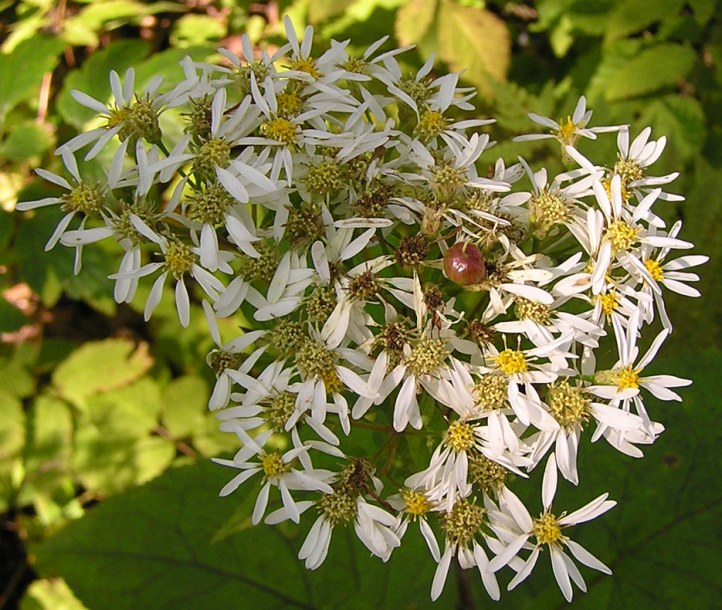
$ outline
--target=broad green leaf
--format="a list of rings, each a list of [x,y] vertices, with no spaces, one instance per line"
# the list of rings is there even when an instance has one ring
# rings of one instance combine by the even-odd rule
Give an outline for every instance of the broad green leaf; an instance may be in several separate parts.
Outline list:
[[[20,352],[16,350],[8,357],[0,358],[0,388],[19,398],[25,398],[30,396],[34,393],[36,385],[36,381],[33,376],[28,370],[26,363],[21,360]]]
[[[715,0],[689,0],[688,3],[692,10],[693,16],[696,22],[703,25],[707,23],[713,16],[718,9],[718,2]]]
[[[63,37],[70,45],[87,45],[94,46],[98,44],[98,34],[121,26],[127,23],[137,23],[143,16],[161,12],[178,12],[184,9],[176,3],[170,2],[156,2],[148,4],[132,0],[96,0],[84,8],[77,14],[65,20],[64,25]]]
[[[18,125],[14,127],[0,149],[0,154],[11,160],[18,162],[22,162],[41,155],[47,151],[52,145],[52,137],[44,127],[34,122],[26,122]]]
[[[88,400],[82,420],[82,424],[88,424],[112,436],[140,438],[153,432],[157,426],[161,407],[161,396],[157,384],[151,379],[144,376],[130,385],[91,396]]]
[[[88,400],[75,437],[75,450],[73,456],[74,471],[85,487],[105,493],[116,493],[131,486],[141,484],[163,472],[170,464],[175,456],[175,448],[172,440],[156,435],[161,404],[160,392],[155,382],[147,378],[142,378],[131,385],[112,391],[93,396]]]
[[[640,31],[652,25],[678,13],[684,4],[684,0],[654,0],[650,1],[624,0],[622,2],[618,2],[609,15],[605,35],[605,40],[610,41],[618,39]]]
[[[497,80],[505,80],[510,60],[510,52],[511,44],[509,32],[504,22],[491,12],[460,6],[448,0],[443,0],[439,10],[438,29],[440,55],[454,71],[464,71],[463,78],[477,86],[482,93],[490,96],[493,92],[488,79],[489,75]]]
[[[5,388],[4,382],[0,388],[0,463],[12,457],[23,447],[25,440],[25,416],[23,410],[21,401],[12,393]],[[0,367],[0,379],[4,381],[4,377],[8,374],[7,369]]]
[[[167,439],[156,436],[148,436],[137,438],[109,434],[104,430],[89,426],[85,426],[76,433],[76,449],[73,456],[73,468],[85,488],[105,494],[113,494],[144,483],[163,473],[171,465],[176,453],[175,446]]]
[[[96,113],[75,101],[70,92],[75,88],[91,96],[104,103],[110,98],[110,87],[108,78],[110,70],[115,69],[122,77],[128,68],[134,66],[147,56],[150,46],[147,42],[136,40],[119,40],[105,48],[92,54],[83,64],[81,68],[74,70],[67,75],[63,83],[63,87],[57,101],[57,108],[60,115],[66,122],[78,129],[82,129],[86,123],[95,117]]]
[[[175,22],[171,36],[171,42],[174,47],[185,47],[206,44],[212,41],[216,41],[227,35],[227,27],[224,22],[208,15],[187,14],[183,16]]]
[[[31,321],[25,316],[13,305],[7,301],[4,297],[0,297],[0,332],[11,332],[19,329],[26,324]]]
[[[3,252],[7,247],[13,234],[15,221],[15,216],[1,208],[0,209],[0,261],[4,253]]]
[[[664,43],[647,48],[621,66],[608,81],[605,88],[606,99],[612,101],[624,99],[653,92],[665,87],[673,85],[686,76],[693,67],[696,55],[693,49],[682,44]]]
[[[36,397],[28,412],[28,439],[24,453],[26,474],[19,496],[19,501],[23,504],[35,503],[40,495],[49,497],[61,486],[67,486],[70,473],[70,461],[73,436],[73,421],[68,405],[62,400],[46,395]]]
[[[174,380],[167,386],[162,399],[163,409],[162,418],[163,424],[174,438],[179,439],[189,437],[194,433],[207,417],[208,413],[207,405],[210,394],[207,384],[201,377],[187,375]]]
[[[46,306],[52,306],[58,299],[62,291],[61,282],[73,276],[73,251],[58,245],[51,253],[45,252],[45,245],[63,216],[58,209],[46,208],[35,213],[29,213],[22,216],[22,221],[16,234],[15,253],[22,278],[36,292],[40,294],[43,302]],[[51,192],[36,193],[38,197],[50,196]]]
[[[429,593],[435,565],[417,532],[409,532],[402,546],[386,565],[374,557],[357,541],[351,529],[338,527],[333,536],[329,557],[319,569],[310,573],[296,557],[306,532],[293,527],[251,526],[248,518],[235,535],[215,540],[217,532],[235,513],[251,514],[256,493],[239,494],[228,498],[217,498],[218,489],[233,475],[227,470],[205,461],[189,466],[172,470],[145,486],[109,499],[33,549],[41,576],[62,575],[78,598],[94,610],[127,610],[152,607],[158,610],[175,609],[181,601],[187,609],[228,608],[261,610],[273,608],[381,608],[454,608],[455,599],[453,574],[439,602],[431,604]],[[468,573],[472,581],[479,573]]]
[[[342,13],[355,1],[353,0],[314,0],[309,4],[308,15],[309,23],[316,24]]]
[[[37,36],[32,39],[22,42],[9,54],[0,54],[0,116],[5,114],[18,103],[35,94],[41,84],[44,74],[53,70],[57,63],[59,54],[63,46],[61,41],[56,38],[41,36]]]
[[[410,0],[397,11],[394,27],[396,37],[401,45],[408,45],[415,44],[421,41],[425,36],[434,22],[438,3],[437,0]]]
[[[684,97],[680,95],[667,95],[657,97],[646,105],[639,119],[640,123],[654,125],[656,134],[664,134],[668,140],[668,147],[678,152],[679,159],[687,161],[694,158],[702,148],[705,142],[707,128],[704,112],[699,102],[694,97]]]
[[[77,349],[55,369],[52,377],[53,385],[60,396],[82,409],[87,409],[88,401],[93,395],[111,391],[129,385],[148,371],[153,364],[153,360],[149,353],[147,343],[136,344],[126,339],[108,339],[103,341],[86,343]]]
[[[7,371],[0,366],[0,511],[7,510],[12,500],[12,494],[17,482],[15,474],[20,462],[20,453],[25,442],[25,418],[21,401],[4,387],[4,377]]]

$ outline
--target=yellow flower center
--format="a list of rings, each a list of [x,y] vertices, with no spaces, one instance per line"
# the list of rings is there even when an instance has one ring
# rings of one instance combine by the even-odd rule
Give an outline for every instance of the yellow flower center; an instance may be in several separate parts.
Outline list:
[[[289,469],[289,465],[283,462],[280,454],[276,452],[265,455],[261,459],[261,461],[264,473],[267,479],[271,479],[276,478],[287,471]]]
[[[442,113],[434,110],[426,110],[422,112],[415,130],[415,134],[423,140],[428,141],[434,138],[443,132],[447,125],[447,120]]]
[[[633,389],[639,389],[639,376],[640,370],[635,370],[630,367],[632,366],[628,366],[616,372],[616,381],[617,385],[620,390]]]
[[[644,263],[645,266],[653,279],[658,282],[664,280],[664,273],[660,264],[655,260],[651,259],[647,259]]]
[[[533,532],[537,540],[538,544],[553,544],[559,541],[562,537],[561,529],[557,517],[550,513],[545,513],[537,519],[533,519]]]
[[[609,292],[611,293],[604,294],[597,297],[603,312],[607,317],[611,316],[612,314],[617,308],[619,304],[619,296],[613,292]]]
[[[414,517],[423,516],[431,510],[432,506],[423,493],[409,489],[405,489],[400,492],[405,503],[405,512],[406,512]]]
[[[260,129],[261,134],[267,137],[278,141],[287,146],[293,145],[296,141],[298,128],[296,124],[285,118],[279,117],[261,124]]]
[[[309,58],[300,58],[290,62],[289,68],[294,71],[298,71],[306,73],[310,75],[315,79],[319,78],[321,75],[317,68],[316,68],[313,60]]]
[[[497,364],[502,372],[506,375],[512,375],[528,371],[526,360],[524,354],[519,350],[514,350],[507,348],[496,357]]]
[[[611,224],[607,229],[605,233],[605,238],[611,243],[612,247],[615,252],[623,252],[629,250],[638,240],[637,230],[630,226],[624,221],[618,220]]]
[[[473,426],[465,422],[457,421],[450,425],[446,435],[445,441],[447,445],[457,452],[469,451],[474,445],[475,436]]]
[[[576,129],[577,131],[577,126],[568,115],[565,121],[560,121],[560,126],[558,134],[558,139],[564,144],[572,145],[577,141]]]

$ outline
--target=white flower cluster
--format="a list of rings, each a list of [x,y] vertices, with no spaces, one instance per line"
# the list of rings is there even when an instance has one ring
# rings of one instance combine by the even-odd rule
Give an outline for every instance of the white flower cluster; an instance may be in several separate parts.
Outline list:
[[[430,596],[440,596],[453,558],[462,569],[476,567],[491,598],[500,598],[496,573],[507,567],[514,572],[509,590],[527,577],[545,548],[564,597],[572,599],[572,584],[586,588],[575,562],[608,573],[607,567],[567,535],[567,527],[595,518],[616,504],[604,494],[570,514],[553,505],[558,475],[577,485],[577,456],[583,430],[634,458],[664,429],[646,412],[645,393],[662,400],[681,400],[672,389],[690,383],[675,376],[643,373],[672,329],[662,300],[666,290],[697,297],[690,268],[705,262],[706,256],[669,256],[693,245],[678,238],[681,222],[669,227],[653,210],[655,203],[682,199],[663,190],[677,175],[656,177],[647,173],[664,149],[665,139],[651,140],[648,128],[631,141],[628,127],[590,128],[584,97],[566,122],[530,117],[553,132],[517,139],[556,138],[570,170],[553,177],[522,160],[508,168],[502,160],[480,171],[480,159],[493,144],[481,129],[493,120],[458,120],[475,92],[459,86],[457,73],[433,77],[431,59],[415,74],[405,75],[397,59],[403,48],[379,54],[382,39],[359,57],[350,56],[343,41],[318,57],[311,55],[312,29],[300,41],[287,21],[288,42],[273,55],[255,56],[249,40],[244,38],[245,63],[223,50],[228,67],[182,61],[186,79],[159,95],[160,81],[135,95],[133,72],[109,78],[114,99],[108,106],[76,90],[74,99],[105,117],[105,125],[73,139],[59,149],[71,179],[40,170],[39,175],[68,191],[64,195],[18,205],[20,210],[55,204],[67,213],[48,243],[75,247],[79,271],[83,246],[112,236],[126,251],[113,278],[117,302],[131,302],[142,277],[156,277],[144,310],[149,319],[171,280],[180,324],[188,325],[191,300],[201,300],[217,348],[207,358],[218,379],[208,406],[218,414],[221,429],[237,435],[241,448],[233,458],[216,461],[239,472],[220,492],[225,496],[245,484],[259,486],[252,522],[299,521],[307,510],[317,516],[298,554],[310,570],[324,563],[334,529],[351,524],[368,551],[386,561],[414,522],[438,565]],[[577,151],[576,140],[616,131],[619,158],[598,166]],[[530,513],[510,488],[543,461],[542,511]],[[81,176],[74,155],[88,146],[87,160],[107,151],[107,179],[100,185]],[[639,334],[657,318],[663,329],[642,357],[637,346]],[[226,343],[221,339],[217,318],[235,318],[245,331]],[[183,133],[163,127],[166,112],[185,121]],[[273,488],[281,494],[277,509],[266,514]],[[615,349],[617,361],[597,362],[596,355]]]

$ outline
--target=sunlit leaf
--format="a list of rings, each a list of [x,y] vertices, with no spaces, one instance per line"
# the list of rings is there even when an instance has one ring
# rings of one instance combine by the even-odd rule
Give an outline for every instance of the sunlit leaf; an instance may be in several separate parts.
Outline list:
[[[68,405],[61,400],[47,395],[41,395],[34,400],[28,412],[28,440],[25,452],[25,467],[27,471],[19,496],[20,503],[33,503],[38,499],[38,495],[51,496],[60,486],[67,486],[70,472],[70,459],[72,451],[73,421]]]
[[[313,0],[309,5],[309,11],[308,16],[310,24],[316,24],[342,13],[355,1],[353,0]]]
[[[41,84],[44,74],[53,70],[58,61],[58,56],[63,46],[60,40],[52,37],[37,36],[20,44],[9,54],[0,54],[0,117],[21,101],[36,93]]]
[[[9,136],[2,144],[0,153],[9,159],[19,162],[26,161],[34,157],[40,156],[48,150],[52,144],[52,138],[46,129],[42,126],[34,122],[27,122],[15,126],[10,132]]]
[[[186,14],[175,22],[171,39],[173,46],[184,47],[202,44],[218,40],[227,35],[227,28],[224,22],[208,15]]]
[[[437,0],[411,0],[406,3],[398,10],[394,26],[396,37],[401,45],[408,45],[415,44],[421,41],[427,33],[433,22],[436,15],[437,4]]]
[[[690,47],[680,44],[666,43],[653,46],[644,50],[621,65],[610,76],[605,85],[605,98],[611,101],[628,98],[652,92],[677,83],[688,74],[694,63],[696,56],[694,51]]]
[[[621,2],[617,2],[608,19],[605,35],[607,41],[618,39],[640,31],[657,22],[662,21],[666,18],[676,15],[684,4],[684,0],[656,0],[652,2],[639,2],[639,0],[624,0]]]
[[[504,22],[489,11],[460,6],[449,0],[443,0],[439,10],[438,29],[440,56],[456,71],[464,71],[463,78],[478,87],[481,92],[489,95],[493,92],[488,81],[487,74],[498,80],[505,80],[510,60],[511,41],[508,29]]]
[[[75,351],[55,369],[52,379],[57,394],[80,408],[86,408],[89,400],[93,395],[111,391],[128,385],[147,372],[153,363],[146,344],[136,344],[126,339],[109,339],[103,341],[86,343]]]
[[[13,474],[18,465],[20,452],[25,442],[25,417],[20,400],[2,387],[0,387],[0,490],[0,511],[6,511],[12,498],[12,492],[15,483]],[[0,379],[6,374],[6,370],[0,365]]]
[[[74,596],[72,592],[64,581],[58,578],[35,580],[29,587],[20,605],[20,610],[87,610]]]

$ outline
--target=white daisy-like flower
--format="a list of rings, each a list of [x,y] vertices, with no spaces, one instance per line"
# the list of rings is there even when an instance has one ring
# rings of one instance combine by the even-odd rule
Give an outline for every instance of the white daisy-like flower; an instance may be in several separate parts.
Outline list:
[[[640,314],[638,310],[625,330],[618,318],[613,319],[619,359],[611,370],[599,372],[595,375],[596,383],[588,388],[589,392],[604,399],[612,401],[612,405],[622,403],[623,408],[629,409],[629,402],[633,403],[638,414],[651,426],[651,422],[648,416],[640,394],[641,387],[647,390],[655,397],[664,401],[682,401],[681,397],[670,389],[690,385],[691,380],[669,375],[654,375],[645,377],[641,376],[646,366],[651,363],[669,334],[669,330],[664,329],[658,334],[645,354],[640,359],[637,341]]]
[[[490,567],[489,559],[480,541],[486,542],[487,546],[491,546],[490,537],[484,531],[487,521],[486,510],[475,501],[459,498],[454,503],[452,509],[442,514],[442,528],[445,534],[445,540],[444,551],[439,561],[432,584],[431,595],[432,600],[436,600],[442,593],[453,557],[456,556],[461,569],[477,568],[487,592],[492,599],[496,600],[500,599],[500,591],[494,572]]]
[[[190,321],[190,298],[184,279],[186,275],[192,277],[214,302],[224,287],[218,279],[198,264],[200,257],[199,249],[195,246],[190,246],[182,242],[177,238],[169,238],[154,232],[139,216],[131,215],[131,221],[140,234],[160,247],[164,261],[148,263],[136,270],[125,273],[117,273],[110,276],[111,279],[130,279],[143,277],[160,270],[161,274],[153,284],[144,309],[144,316],[147,322],[160,302],[164,285],[168,275],[172,275],[176,281],[175,288],[175,303],[181,325],[187,327]]]
[[[552,505],[557,486],[557,468],[554,453],[547,462],[542,487],[542,499],[543,513],[538,517],[532,517],[521,501],[506,487],[499,492],[499,510],[489,510],[490,527],[507,548],[490,562],[489,569],[494,572],[509,564],[518,572],[506,589],[512,590],[531,573],[544,547],[548,549],[555,578],[566,600],[571,602],[573,594],[571,582],[577,585],[582,591],[586,591],[586,585],[580,572],[569,556],[565,552],[566,548],[579,563],[610,575],[612,571],[582,546],[567,537],[562,531],[567,528],[596,518],[615,506],[615,501],[607,500],[608,494],[603,494],[579,509],[570,513],[552,513]],[[523,549],[532,550],[523,563],[512,562]]]
[[[309,447],[305,445],[296,446],[282,454],[276,451],[267,453],[263,448],[274,431],[270,430],[261,434],[254,439],[248,436],[245,444],[231,460],[214,458],[213,462],[238,469],[241,471],[219,491],[221,496],[226,496],[232,493],[255,474],[264,473],[264,483],[258,496],[252,516],[252,524],[258,524],[262,519],[268,504],[269,493],[272,486],[279,488],[284,508],[295,523],[300,521],[299,505],[291,496],[290,490],[317,491],[325,493],[332,493],[332,489],[328,483],[335,474],[329,470],[309,469],[299,470],[293,467],[293,462],[300,454],[308,451]],[[259,461],[248,461],[256,456]]]
[[[106,105],[82,91],[72,90],[71,95],[80,104],[96,112],[106,121],[106,125],[81,134],[59,147],[55,154],[62,154],[67,151],[74,152],[92,143],[95,143],[85,157],[87,161],[97,156],[114,136],[118,135],[122,144],[115,156],[114,162],[123,157],[129,142],[134,147],[136,140],[143,140],[155,146],[160,145],[162,135],[158,120],[161,112],[165,109],[180,105],[186,101],[188,94],[195,84],[194,80],[185,80],[165,94],[158,94],[164,78],[157,76],[150,81],[140,96],[135,91],[135,68],[129,68],[125,74],[123,83],[115,70],[111,70],[109,78],[113,101]]]
[[[598,133],[618,131],[620,126],[587,127],[592,115],[592,111],[586,109],[586,98],[582,94],[578,101],[572,116],[558,122],[550,118],[541,116],[535,113],[529,113],[529,118],[536,123],[551,130],[550,134],[528,134],[515,137],[513,141],[527,141],[553,138],[559,141],[562,147],[575,145],[579,137],[584,137],[590,139],[596,139]]]
[[[625,188],[639,192],[643,194],[653,188],[667,185],[679,176],[678,172],[659,177],[646,176],[646,170],[659,159],[666,145],[666,137],[662,137],[655,141],[650,141],[651,128],[646,126],[630,144],[629,139],[629,126],[625,125],[620,128],[617,138],[617,142],[619,153],[619,160],[613,168],[613,173],[621,175]],[[681,201],[685,198],[679,195],[661,192],[658,198],[668,201]]]

